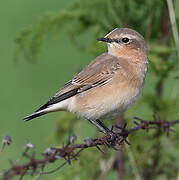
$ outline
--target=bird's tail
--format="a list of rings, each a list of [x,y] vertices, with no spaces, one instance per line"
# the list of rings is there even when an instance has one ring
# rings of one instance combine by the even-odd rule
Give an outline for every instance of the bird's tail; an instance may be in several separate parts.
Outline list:
[[[28,116],[23,119],[24,121],[28,121],[43,115],[47,113],[48,112],[46,112],[43,110],[39,111],[38,111]]]

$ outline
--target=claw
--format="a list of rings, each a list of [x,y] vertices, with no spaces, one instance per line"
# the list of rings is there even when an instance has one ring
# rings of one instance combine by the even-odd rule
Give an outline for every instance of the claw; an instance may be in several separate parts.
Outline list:
[[[126,138],[128,137],[128,131],[126,129],[126,125],[128,124],[124,124],[123,127],[115,126],[117,128],[121,130],[121,132],[119,133],[113,131],[114,126],[112,126],[111,130],[107,133],[107,137],[108,136],[106,140],[106,145],[109,147],[113,147],[111,148],[116,149],[115,145],[116,147],[116,145],[120,145],[124,143],[124,142],[128,144],[129,146],[130,144],[127,140]]]

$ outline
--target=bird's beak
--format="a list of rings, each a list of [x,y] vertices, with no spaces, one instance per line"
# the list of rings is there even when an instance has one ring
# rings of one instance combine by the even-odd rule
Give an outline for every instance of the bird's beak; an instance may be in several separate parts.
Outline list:
[[[112,41],[112,40],[106,37],[102,37],[104,38],[99,38],[96,40],[101,41],[108,43],[111,43]]]

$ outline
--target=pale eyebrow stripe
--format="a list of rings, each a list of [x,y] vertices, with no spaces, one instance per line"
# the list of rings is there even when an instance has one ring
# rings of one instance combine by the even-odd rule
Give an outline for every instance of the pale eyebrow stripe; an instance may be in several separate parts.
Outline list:
[[[137,39],[137,37],[133,35],[129,34],[123,34],[121,35],[130,39]]]

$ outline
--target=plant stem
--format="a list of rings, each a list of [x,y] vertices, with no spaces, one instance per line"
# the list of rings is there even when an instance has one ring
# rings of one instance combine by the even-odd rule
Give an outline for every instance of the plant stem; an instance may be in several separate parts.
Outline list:
[[[173,35],[175,43],[177,50],[177,58],[179,58],[179,37],[177,28],[175,14],[172,0],[166,0],[167,2],[168,10],[171,24],[172,28]]]

